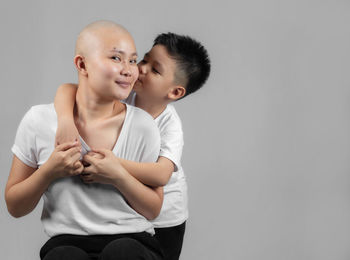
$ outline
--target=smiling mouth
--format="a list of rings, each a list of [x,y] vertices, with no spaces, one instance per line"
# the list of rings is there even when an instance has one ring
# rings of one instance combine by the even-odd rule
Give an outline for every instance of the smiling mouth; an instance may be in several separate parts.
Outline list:
[[[115,83],[116,83],[120,86],[124,88],[128,88],[131,84],[130,82],[119,81],[115,81]]]

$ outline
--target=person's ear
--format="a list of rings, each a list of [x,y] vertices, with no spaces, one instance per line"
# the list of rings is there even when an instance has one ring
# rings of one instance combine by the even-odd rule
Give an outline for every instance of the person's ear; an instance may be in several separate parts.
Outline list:
[[[179,85],[174,87],[173,87],[169,93],[168,94],[168,98],[173,101],[177,100],[181,98],[186,94],[186,90],[183,86]]]
[[[80,55],[76,55],[74,58],[74,62],[75,66],[77,69],[79,73],[79,74],[86,75],[87,75],[87,73],[85,59],[84,57]]]

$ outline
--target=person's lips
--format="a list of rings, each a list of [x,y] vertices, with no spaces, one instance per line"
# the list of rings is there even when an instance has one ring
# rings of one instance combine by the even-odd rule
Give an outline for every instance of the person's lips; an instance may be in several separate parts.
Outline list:
[[[132,83],[128,81],[124,81],[118,80],[116,81],[115,81],[118,85],[124,88],[128,88],[131,84]]]

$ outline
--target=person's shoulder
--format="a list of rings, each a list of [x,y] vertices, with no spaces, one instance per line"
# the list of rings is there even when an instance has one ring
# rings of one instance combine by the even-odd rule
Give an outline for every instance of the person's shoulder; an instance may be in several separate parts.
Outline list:
[[[42,120],[46,121],[52,118],[55,118],[56,116],[55,108],[53,103],[49,103],[51,104],[43,104],[35,105],[30,108],[28,112],[30,113],[33,118],[33,120],[38,120],[42,121]]]
[[[33,120],[42,118],[44,116],[51,115],[49,116],[55,115],[55,113],[54,104],[52,103],[50,104],[43,104],[35,105],[31,106],[27,111],[26,110],[25,117],[31,117]]]
[[[171,120],[179,122],[181,125],[181,119],[176,110],[174,106],[175,105],[169,104],[168,103],[167,109],[169,112],[167,113],[171,116],[170,117]]]
[[[51,104],[45,104],[35,105],[31,107],[30,108],[25,114],[22,120],[23,121],[32,126],[39,126],[39,127],[47,124],[52,121],[56,119],[56,115],[53,103]]]
[[[48,104],[43,104],[35,105],[30,108],[31,113],[37,114],[40,115],[53,115],[51,114],[55,113],[54,104],[52,103]]]
[[[165,128],[169,130],[173,130],[182,131],[182,124],[181,119],[177,112],[175,108],[172,104],[168,104],[166,108],[156,119],[156,121],[160,129],[164,129]]]

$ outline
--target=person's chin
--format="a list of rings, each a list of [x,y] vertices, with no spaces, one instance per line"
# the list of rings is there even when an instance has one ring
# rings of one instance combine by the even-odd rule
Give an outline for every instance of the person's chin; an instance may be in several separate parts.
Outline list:
[[[132,89],[132,87],[125,89],[119,89],[116,94],[117,95],[119,100],[121,100],[126,99],[129,95]]]

